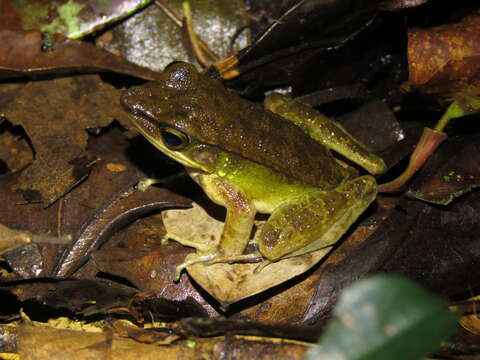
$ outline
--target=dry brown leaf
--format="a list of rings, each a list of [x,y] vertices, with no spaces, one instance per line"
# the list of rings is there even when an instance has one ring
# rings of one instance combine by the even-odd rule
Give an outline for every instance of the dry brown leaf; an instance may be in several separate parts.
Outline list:
[[[15,93],[15,99],[3,109],[8,120],[14,124],[21,125],[29,137],[35,151],[35,160],[20,176],[16,189],[35,191],[40,193],[45,205],[50,204],[64,194],[80,179],[88,173],[88,164],[90,160],[85,158],[84,148],[87,142],[88,135],[85,129],[105,126],[113,120],[112,114],[117,103],[111,97],[112,105],[107,109],[98,106],[98,102],[90,100],[89,94],[104,90],[111,90],[110,86],[104,85],[96,75],[87,75],[71,78],[60,78],[49,81],[38,81],[29,83]]]
[[[476,335],[480,335],[480,319],[478,315],[479,314],[472,314],[470,315],[466,315],[461,318],[460,318],[459,322],[462,327],[469,332]]]
[[[410,84],[426,92],[447,95],[459,91],[473,92],[478,93],[480,89],[480,13],[478,12],[457,23],[439,26],[427,29],[413,29],[408,32],[408,45],[409,79]]]
[[[48,359],[52,360],[77,359],[102,359],[106,358],[127,360],[131,359],[154,360],[161,358],[166,359],[219,359],[228,354],[229,358],[242,359],[256,358],[262,353],[262,360],[285,358],[294,360],[303,358],[306,350],[315,345],[306,343],[281,339],[247,336],[216,337],[204,339],[198,338],[180,341],[167,345],[145,344],[129,339],[122,338],[108,330],[101,333],[94,333],[82,331],[65,330],[27,325],[21,325],[18,329],[16,338],[18,353],[21,359],[38,360]]]
[[[229,304],[259,293],[284,282],[307,271],[329,253],[331,246],[305,255],[284,259],[268,265],[259,272],[254,272],[261,263],[240,263],[232,264],[220,263],[211,265],[197,264],[187,267],[188,274],[210,294],[223,304]],[[168,210],[162,213],[164,223],[168,233],[174,234],[184,239],[204,243],[219,242],[224,223],[213,218],[195,203],[192,209],[184,210]],[[187,260],[196,254],[187,255]]]
[[[159,347],[142,344],[130,339],[126,339],[115,336],[110,332],[105,332],[101,333],[58,329],[45,327],[39,327],[28,325],[20,326],[18,333],[18,353],[21,359],[28,359],[32,360],[41,359],[49,359],[53,360],[62,359],[98,359],[107,358],[128,360],[129,359],[158,359],[159,357],[170,358],[175,358],[181,354],[187,358],[194,358],[195,351],[186,347],[181,348],[175,347]]]

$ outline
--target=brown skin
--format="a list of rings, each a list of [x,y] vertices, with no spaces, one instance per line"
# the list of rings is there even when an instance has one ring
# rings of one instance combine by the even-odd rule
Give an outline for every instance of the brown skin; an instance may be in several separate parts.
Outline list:
[[[121,98],[122,103],[131,113],[137,113],[164,123],[190,134],[199,142],[214,145],[267,166],[307,185],[320,186],[325,189],[334,187],[351,176],[351,172],[339,166],[327,148],[313,140],[298,127],[278,115],[264,109],[258,105],[243,99],[234,93],[226,90],[217,80],[200,75],[192,64],[185,63],[174,63],[166,68],[158,82],[153,82],[141,87],[129,89]]]

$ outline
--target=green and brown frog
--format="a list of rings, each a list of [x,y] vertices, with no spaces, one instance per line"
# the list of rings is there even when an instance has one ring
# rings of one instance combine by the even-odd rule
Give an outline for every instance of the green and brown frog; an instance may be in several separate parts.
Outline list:
[[[273,94],[266,99],[265,108],[242,98],[222,85],[219,81],[204,76],[188,63],[177,62],[170,65],[162,72],[160,81],[129,89],[122,95],[121,102],[131,115],[131,120],[146,139],[168,156],[182,164],[192,179],[199,184],[210,199],[228,210],[219,245],[208,246],[181,239],[172,234],[166,235],[182,244],[197,249],[199,255],[177,267],[177,278],[182,269],[194,263],[238,262],[261,257],[272,262],[285,258],[304,254],[334,244],[376,197],[377,185],[373,176],[361,176],[331,154],[330,148],[373,174],[381,174],[386,169],[383,160],[371,152],[336,123],[309,106],[283,95]],[[258,253],[243,254],[249,242],[256,212],[271,214],[256,238]]]

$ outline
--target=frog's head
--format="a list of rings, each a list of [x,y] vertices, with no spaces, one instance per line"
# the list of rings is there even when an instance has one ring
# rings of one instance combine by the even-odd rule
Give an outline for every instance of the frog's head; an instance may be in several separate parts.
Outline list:
[[[215,116],[211,109],[211,96],[224,90],[223,86],[215,80],[206,78],[197,71],[193,65],[181,62],[176,62],[168,65],[157,82],[152,82],[125,91],[121,98],[121,102],[130,114],[130,119],[139,130],[151,143],[168,156],[188,167],[192,167],[209,173],[213,171],[216,157],[218,151],[216,147],[198,141],[197,133],[205,131],[205,118],[211,118]]]

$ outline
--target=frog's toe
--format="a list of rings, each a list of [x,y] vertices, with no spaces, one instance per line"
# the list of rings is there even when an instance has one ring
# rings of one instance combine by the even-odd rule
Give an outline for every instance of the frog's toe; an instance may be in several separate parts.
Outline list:
[[[259,273],[265,268],[274,262],[266,259],[263,261],[257,266],[255,268],[253,271],[254,274],[258,274]]]
[[[203,263],[207,265],[211,265],[221,263],[255,263],[260,262],[265,260],[262,255],[258,253],[247,254],[228,256],[223,256],[217,253],[209,253],[211,254],[199,255],[195,255],[176,267],[174,277],[175,281],[180,280],[181,272],[189,266],[194,264]]]
[[[199,263],[209,263],[210,261],[218,256],[219,255],[215,253],[213,254],[203,255],[199,255],[192,257],[176,267],[174,274],[174,281],[177,282],[179,281],[182,271],[188,267],[188,266],[193,265]]]
[[[216,244],[197,242],[199,241],[193,241],[184,239],[174,234],[170,233],[167,233],[162,237],[161,242],[162,245],[166,244],[169,240],[173,240],[179,243],[184,246],[195,248],[198,252],[203,253],[211,253],[216,252],[217,248]]]
[[[156,184],[160,183],[162,181],[161,179],[149,178],[144,178],[137,183],[135,187],[138,190],[143,192],[153,185]]]

